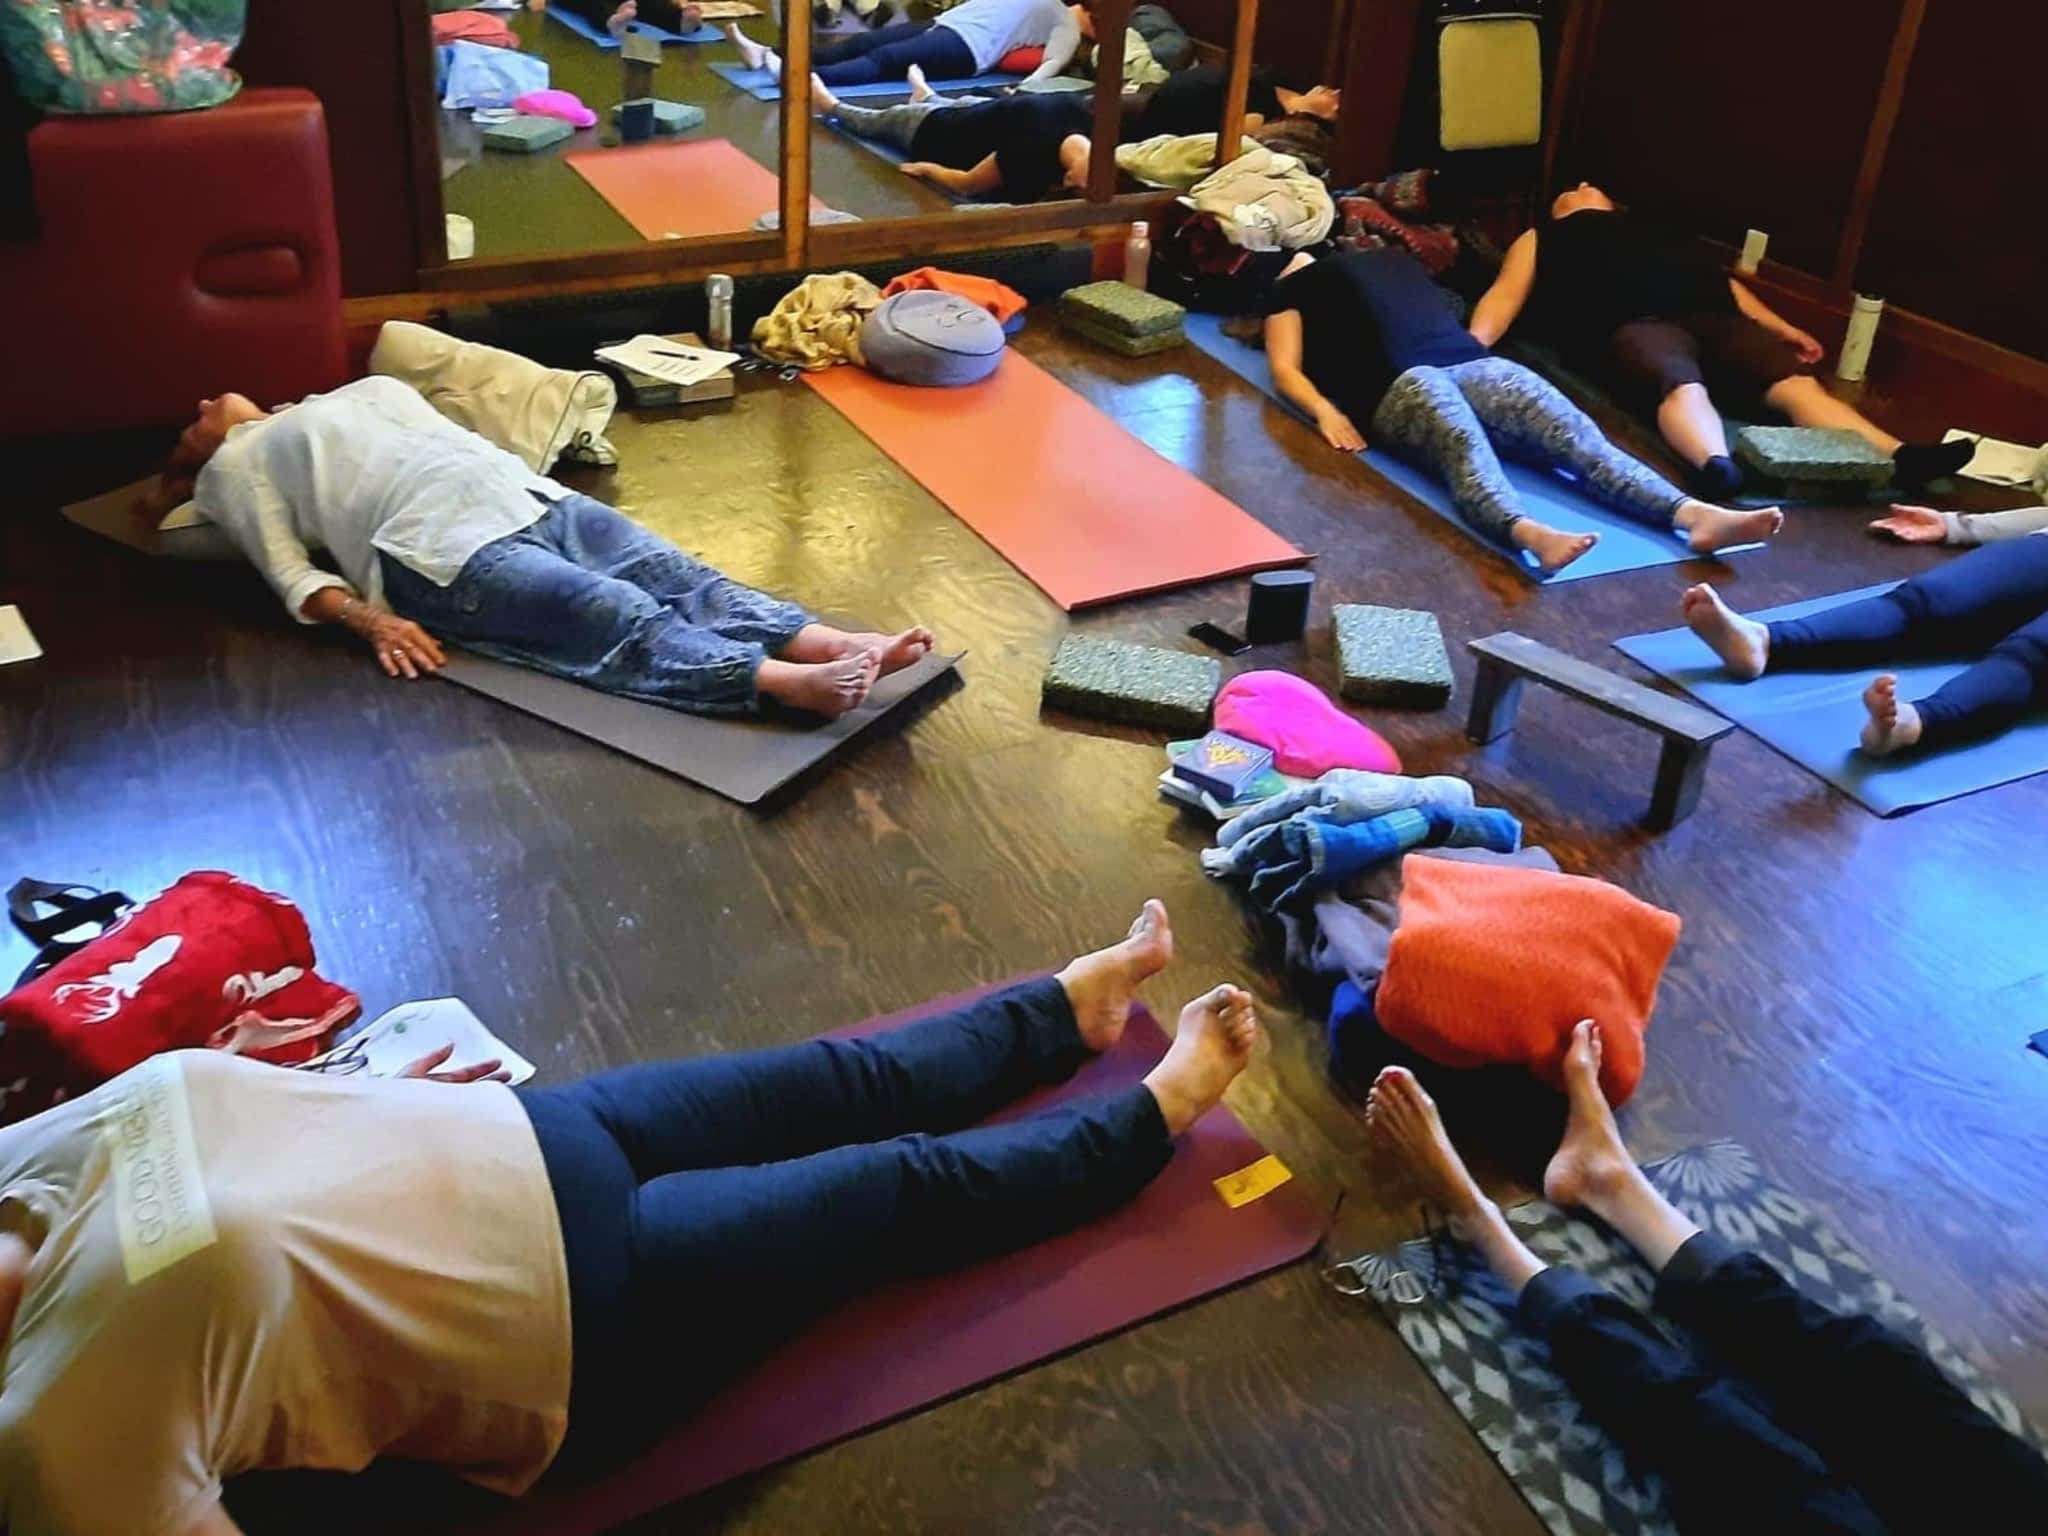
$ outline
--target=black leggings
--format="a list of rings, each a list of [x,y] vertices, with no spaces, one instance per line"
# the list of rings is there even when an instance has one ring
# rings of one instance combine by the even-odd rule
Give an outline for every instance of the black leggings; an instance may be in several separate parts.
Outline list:
[[[684,26],[679,0],[637,0],[637,21],[680,35],[694,29]],[[592,23],[602,31],[623,0],[550,0],[551,4],[572,11]]]
[[[570,1289],[573,1368],[568,1460],[579,1461],[618,1439],[633,1440],[691,1411],[767,1350],[842,1300],[895,1276],[946,1269],[1034,1243],[1105,1213],[1130,1199],[1165,1167],[1173,1146],[1154,1098],[1141,1086],[1000,1124],[975,1124],[1030,1091],[1068,1078],[1087,1057],[1062,985],[1046,978],[1000,992],[955,1012],[863,1039],[818,1039],[788,1048],[634,1066],[521,1096],[538,1138],[563,1230]],[[653,1419],[633,1409],[653,1400],[662,1406]]]
[[[1922,720],[1921,746],[1932,748],[1999,733],[2048,701],[2048,536],[2030,535],[2012,542],[1981,547],[1877,596],[1831,608],[1805,618],[1769,624],[1769,672],[1871,666],[1948,657],[1980,657],[1974,665],[1914,705]]]
[[[1707,1348],[1711,1366],[1672,1344],[1642,1315],[1574,1269],[1547,1268],[1523,1289],[1519,1311],[1532,1329],[1548,1339],[1553,1365],[1580,1402],[1639,1467],[1664,1477],[1677,1523],[1683,1532],[1920,1533],[2002,1529],[2048,1510],[2048,1462],[1983,1412],[1913,1344],[1868,1317],[1837,1315],[1804,1296],[1764,1260],[1701,1232],[1675,1254],[1658,1279],[1655,1305]]]
[[[900,22],[838,41],[815,52],[814,72],[828,87],[906,79],[909,66],[917,65],[934,81],[965,79],[978,72],[974,52],[957,32],[933,22]]]

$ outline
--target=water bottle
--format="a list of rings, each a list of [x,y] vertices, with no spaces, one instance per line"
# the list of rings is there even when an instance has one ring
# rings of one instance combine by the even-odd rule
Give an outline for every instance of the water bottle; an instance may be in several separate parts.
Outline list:
[[[1884,305],[1882,300],[1859,294],[1854,299],[1845,338],[1836,371],[1838,378],[1849,383],[1864,379],[1878,324]]]
[[[1146,290],[1151,249],[1148,224],[1144,221],[1136,221],[1131,224],[1124,250],[1124,261],[1121,281],[1139,290]]]
[[[706,283],[707,310],[707,339],[710,346],[718,350],[729,350],[732,342],[734,280],[729,274],[715,273],[708,276]]]

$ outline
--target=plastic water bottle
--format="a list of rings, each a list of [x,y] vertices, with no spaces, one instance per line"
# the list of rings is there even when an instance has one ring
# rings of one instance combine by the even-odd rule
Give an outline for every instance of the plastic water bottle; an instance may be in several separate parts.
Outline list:
[[[1837,377],[1843,381],[1854,382],[1864,379],[1878,324],[1884,305],[1883,300],[1857,294],[1854,299],[1845,338],[1836,371]]]
[[[706,279],[707,312],[707,340],[711,348],[723,351],[731,349],[733,314],[732,307],[734,283],[730,274],[712,273]]]
[[[1133,221],[1124,248],[1124,261],[1121,281],[1139,290],[1146,290],[1151,250],[1148,224],[1144,221]]]

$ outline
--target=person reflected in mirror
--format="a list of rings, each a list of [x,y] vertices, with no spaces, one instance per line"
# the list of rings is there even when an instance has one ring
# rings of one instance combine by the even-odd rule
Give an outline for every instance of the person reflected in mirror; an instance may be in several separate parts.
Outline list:
[[[947,97],[932,90],[920,69],[913,65],[909,71],[910,98],[903,103],[872,108],[840,100],[818,76],[811,77],[812,108],[822,118],[832,118],[852,133],[890,147],[906,156],[900,169],[961,199],[1029,204],[1057,191],[1074,192],[1086,189],[1093,105],[1085,95],[1074,93],[1024,93],[994,97],[971,94]]]
[[[839,87],[905,79],[913,65],[933,80],[964,80],[994,72],[1009,53],[1025,47],[1043,48],[1042,61],[1018,84],[1026,88],[1064,73],[1081,44],[1080,5],[1070,6],[1059,0],[965,0],[933,20],[901,22],[831,42],[815,51],[812,68],[826,85]],[[725,33],[749,69],[764,70],[779,81],[783,66],[779,52],[747,37],[736,24],[728,24]]]

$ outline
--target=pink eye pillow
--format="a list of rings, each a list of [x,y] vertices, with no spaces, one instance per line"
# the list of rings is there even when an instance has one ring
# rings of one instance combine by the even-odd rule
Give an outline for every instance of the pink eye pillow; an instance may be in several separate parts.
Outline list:
[[[597,120],[595,113],[586,107],[574,93],[557,89],[546,89],[525,94],[515,101],[514,106],[517,111],[524,114],[557,118],[579,129],[594,126]]]
[[[1219,692],[1214,709],[1214,728],[1273,749],[1276,767],[1283,773],[1311,779],[1340,766],[1396,775],[1403,771],[1398,756],[1384,739],[1344,711],[1315,685],[1290,673],[1260,670],[1235,677]]]

